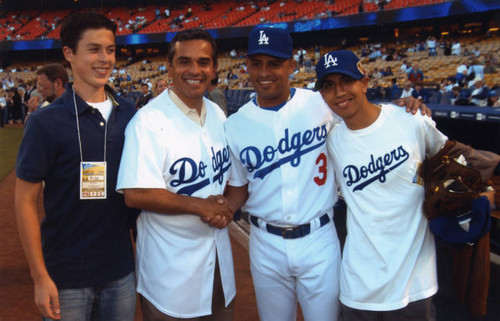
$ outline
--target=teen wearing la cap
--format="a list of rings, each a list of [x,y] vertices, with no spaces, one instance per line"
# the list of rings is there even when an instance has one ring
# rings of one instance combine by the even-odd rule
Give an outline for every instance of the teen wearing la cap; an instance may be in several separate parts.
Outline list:
[[[226,194],[229,202],[236,208],[242,207],[251,214],[250,251],[251,270],[255,289],[260,320],[296,320],[297,300],[307,321],[336,320],[338,311],[340,246],[332,220],[336,191],[332,167],[327,157],[326,136],[333,124],[341,120],[328,109],[320,94],[309,90],[291,87],[288,76],[294,71],[295,63],[292,57],[292,39],[285,29],[256,26],[249,35],[247,65],[250,80],[257,93],[256,97],[242,107],[225,122],[226,135],[231,152],[231,172]]]
[[[435,311],[431,298],[438,290],[434,239],[422,210],[424,189],[418,175],[419,164],[427,157],[435,155],[448,139],[435,128],[435,123],[428,117],[420,115],[413,117],[391,104],[376,105],[369,102],[366,95],[369,80],[363,72],[359,59],[350,50],[331,51],[321,58],[316,67],[318,81],[316,87],[332,111],[344,119],[334,127],[328,137],[327,146],[335,168],[336,178],[347,204],[347,236],[341,265],[340,282],[341,319],[346,321],[369,320],[435,320]]]

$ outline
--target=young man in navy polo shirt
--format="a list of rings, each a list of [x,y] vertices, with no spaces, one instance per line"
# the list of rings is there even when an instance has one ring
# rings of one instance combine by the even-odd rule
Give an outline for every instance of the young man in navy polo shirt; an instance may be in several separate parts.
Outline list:
[[[106,84],[115,63],[115,37],[116,25],[105,17],[94,13],[77,13],[66,18],[61,27],[61,41],[65,58],[71,65],[74,83],[67,84],[64,94],[46,108],[35,111],[27,122],[17,161],[16,212],[20,236],[29,265],[35,288],[35,301],[45,320],[133,320],[136,305],[134,269],[129,223],[137,212],[126,207],[122,195],[114,192],[119,163],[124,140],[124,129],[136,110],[132,104],[116,95]],[[45,216],[40,228],[37,201],[43,185]]]

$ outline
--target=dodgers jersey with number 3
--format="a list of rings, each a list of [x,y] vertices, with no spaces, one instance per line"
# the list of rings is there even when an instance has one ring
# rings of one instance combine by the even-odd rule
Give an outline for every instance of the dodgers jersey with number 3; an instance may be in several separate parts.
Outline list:
[[[167,89],[161,95],[137,112],[127,127],[124,150],[120,166],[117,189],[135,188],[164,189],[174,193],[203,198],[213,195],[222,194],[228,179],[230,164],[230,159],[223,126],[225,116],[218,106],[205,98],[206,118],[205,124],[201,126],[190,119],[174,104]],[[221,230],[210,227],[194,215],[175,215],[161,214],[143,210],[137,221],[138,234],[137,243],[137,290],[162,312],[174,317],[189,318],[211,314],[212,288],[217,254],[224,293],[226,306],[231,302],[236,293],[231,247],[227,228]]]
[[[268,110],[258,107],[252,100],[241,107],[238,112],[230,116],[225,124],[227,138],[231,153],[232,164],[229,185],[234,186],[243,186],[248,183],[249,197],[243,209],[267,222],[282,225],[296,225],[303,224],[327,212],[331,215],[337,196],[332,167],[327,158],[326,137],[333,124],[340,119],[330,111],[319,93],[303,89],[296,89],[295,93],[287,103],[277,111]]]
[[[383,105],[379,116],[373,124],[360,130],[349,130],[344,122],[334,127],[328,138],[328,148],[333,158],[337,180],[347,204],[347,237],[343,252],[340,281],[341,287],[340,301],[351,308],[363,310],[382,311],[395,310],[405,307],[408,303],[430,297],[437,292],[436,256],[434,240],[422,211],[424,196],[424,189],[417,176],[419,166],[426,156],[432,156],[442,147],[447,138],[435,128],[435,124],[429,117],[418,114],[414,116],[393,105]]]

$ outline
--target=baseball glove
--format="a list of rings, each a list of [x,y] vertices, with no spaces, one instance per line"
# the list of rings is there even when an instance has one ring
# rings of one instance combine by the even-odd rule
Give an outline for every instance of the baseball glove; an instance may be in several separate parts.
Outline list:
[[[457,155],[456,141],[447,141],[445,145],[437,154],[423,162],[421,170],[421,175],[424,180],[425,193],[424,210],[426,217],[430,220],[438,216],[456,216],[470,211],[473,202],[485,188],[486,184],[482,181],[480,171],[463,165],[454,160]]]

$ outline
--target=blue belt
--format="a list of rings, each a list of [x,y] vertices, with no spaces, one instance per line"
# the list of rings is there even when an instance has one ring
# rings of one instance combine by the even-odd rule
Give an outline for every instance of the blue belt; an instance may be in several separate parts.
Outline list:
[[[310,227],[310,223],[303,224],[298,226],[290,227],[280,227],[276,226],[266,223],[266,230],[270,233],[279,236],[283,237],[285,239],[294,239],[303,237],[309,234],[311,229]],[[326,225],[330,220],[328,214],[325,214],[320,217],[320,227]],[[258,217],[251,215],[250,220],[253,225],[260,228],[258,221]]]

